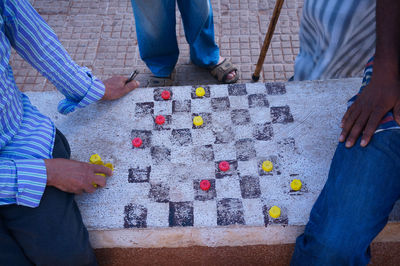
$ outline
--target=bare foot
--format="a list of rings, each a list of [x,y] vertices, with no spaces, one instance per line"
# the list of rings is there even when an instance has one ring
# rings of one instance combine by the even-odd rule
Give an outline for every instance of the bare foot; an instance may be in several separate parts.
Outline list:
[[[236,71],[232,71],[227,75],[226,80],[229,81],[234,79],[236,75]],[[224,58],[220,56],[219,59],[218,63],[216,64],[218,64],[222,63],[225,58]]]

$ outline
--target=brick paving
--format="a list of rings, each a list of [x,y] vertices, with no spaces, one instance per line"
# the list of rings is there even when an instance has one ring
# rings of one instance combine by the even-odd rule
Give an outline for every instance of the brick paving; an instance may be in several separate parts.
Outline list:
[[[80,65],[84,65],[92,69],[95,75],[103,79],[109,78],[113,75],[128,75],[135,69],[139,69],[141,73],[137,78],[142,84],[146,83],[150,72],[140,58],[137,43],[135,26],[131,4],[130,0],[30,0],[36,9],[56,32],[60,40],[73,59]],[[221,51],[221,55],[230,58],[239,67],[241,83],[250,82],[275,4],[275,0],[211,0],[213,7],[216,39]],[[285,81],[293,75],[293,65],[295,57],[299,49],[299,21],[303,0],[286,0],[283,7],[261,74],[260,81]],[[176,69],[175,85],[212,84],[218,83],[206,70],[197,67],[190,63],[189,56],[189,48],[186,42],[179,13],[177,10],[177,35],[180,51],[180,55]],[[15,53],[13,53],[11,62],[17,84],[23,91],[36,91],[53,90],[54,86]]]

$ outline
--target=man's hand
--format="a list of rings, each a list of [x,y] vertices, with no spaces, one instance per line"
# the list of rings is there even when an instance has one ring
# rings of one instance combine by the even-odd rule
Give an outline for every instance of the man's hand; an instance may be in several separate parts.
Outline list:
[[[381,120],[388,111],[393,110],[395,121],[400,124],[400,82],[397,78],[389,79],[374,79],[373,76],[370,83],[366,86],[353,104],[347,111],[342,119],[341,128],[342,126],[342,131],[338,141],[343,142],[347,139],[346,144],[347,148],[352,147],[362,132],[362,136],[360,145],[363,147],[367,146]]]
[[[115,76],[109,79],[108,79],[103,82],[105,86],[105,93],[102,99],[103,100],[115,100],[120,98],[136,88],[138,88],[140,84],[139,82],[134,80],[126,84],[125,83],[129,79],[121,76]]]
[[[96,173],[102,173],[108,176],[112,175],[112,170],[104,166],[64,159],[45,159],[45,163],[47,171],[47,186],[53,186],[63,191],[78,194],[85,192],[92,193],[96,190],[93,183],[101,187],[106,186],[106,178],[100,175],[96,175]]]

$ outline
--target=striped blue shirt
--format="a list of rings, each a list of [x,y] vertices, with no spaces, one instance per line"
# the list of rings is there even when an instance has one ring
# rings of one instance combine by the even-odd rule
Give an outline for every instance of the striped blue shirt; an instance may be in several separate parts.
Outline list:
[[[9,61],[12,47],[26,60],[42,74],[53,83],[60,92],[64,94],[66,98],[59,103],[58,108],[59,113],[65,114],[86,106],[102,98],[105,90],[103,83],[91,74],[90,70],[75,64],[61,44],[54,32],[34,9],[27,0],[0,0],[0,155],[0,205],[15,204],[31,207],[38,207],[47,182],[47,175],[44,160],[51,158],[55,135],[55,127],[51,120],[42,114],[30,103],[29,98],[18,90]]]

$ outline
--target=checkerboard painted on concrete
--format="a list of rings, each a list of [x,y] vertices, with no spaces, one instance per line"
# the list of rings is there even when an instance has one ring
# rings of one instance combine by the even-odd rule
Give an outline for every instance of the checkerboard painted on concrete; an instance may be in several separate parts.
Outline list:
[[[138,101],[132,105],[131,138],[140,137],[144,144],[139,148],[132,147],[132,161],[126,173],[126,186],[140,186],[144,183],[148,184],[147,198],[145,201],[133,200],[124,207],[124,228],[145,228],[149,226],[226,226],[235,224],[248,225],[288,224],[288,206],[280,205],[279,199],[288,195],[301,197],[308,192],[306,183],[299,192],[290,191],[289,182],[298,175],[285,171],[285,159],[280,151],[289,149],[295,151],[296,145],[294,137],[276,141],[274,136],[276,125],[282,126],[295,122],[288,104],[271,104],[268,98],[285,94],[286,90],[284,83],[268,83],[255,86],[240,84],[220,86],[204,86],[206,93],[204,97],[196,97],[195,90],[197,86],[149,89],[137,97]],[[273,204],[282,208],[282,216],[276,220],[268,216],[268,210]],[[261,163],[265,160],[271,160],[274,165],[273,171],[268,173],[261,170]],[[200,114],[205,122],[200,128],[193,126],[192,118]],[[219,161],[228,161],[231,167],[229,171],[223,172],[218,169]],[[210,180],[211,188],[207,191],[201,190],[199,184],[202,179]],[[166,123],[162,125],[155,124],[154,120],[157,115],[165,115]],[[162,90],[169,90],[172,97],[168,100],[161,99]],[[264,195],[269,190],[277,195]],[[274,189],[265,189],[271,185]]]

